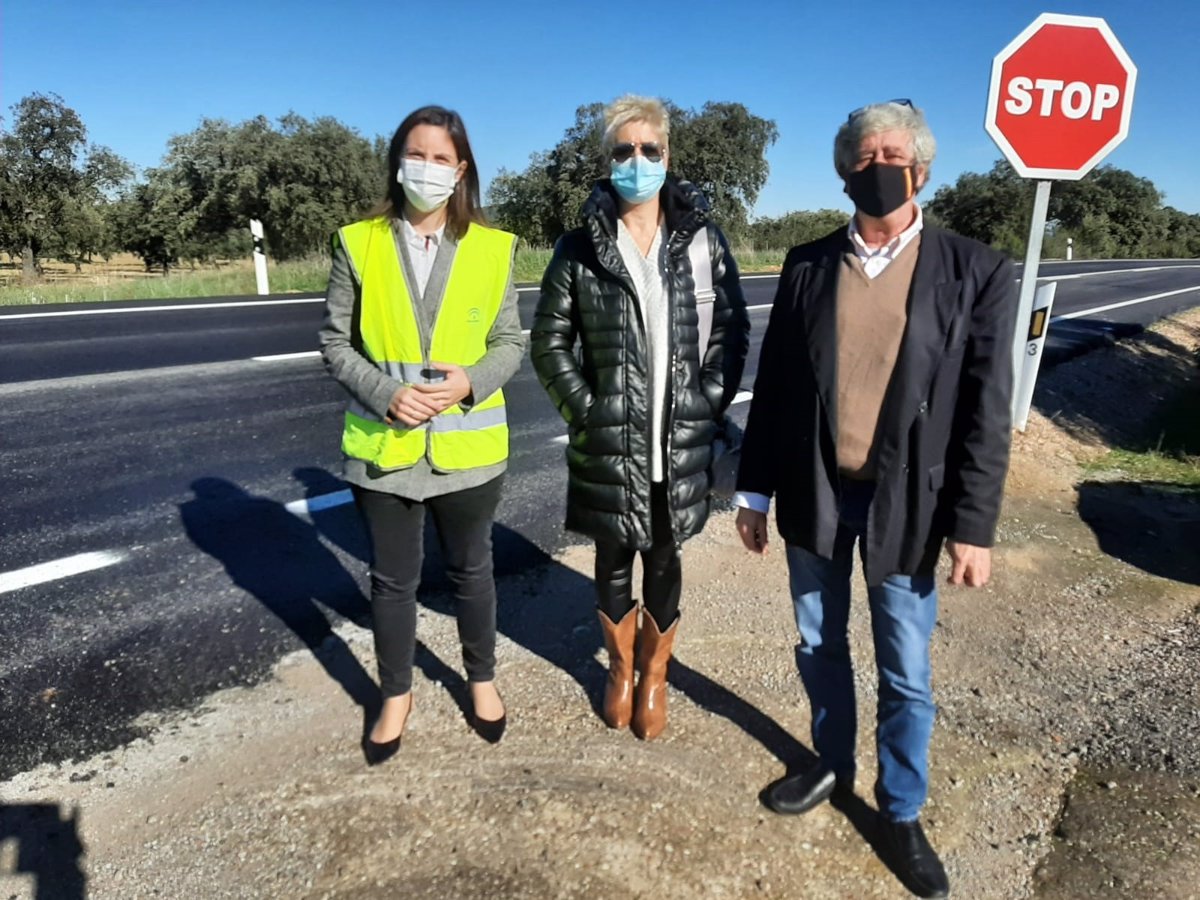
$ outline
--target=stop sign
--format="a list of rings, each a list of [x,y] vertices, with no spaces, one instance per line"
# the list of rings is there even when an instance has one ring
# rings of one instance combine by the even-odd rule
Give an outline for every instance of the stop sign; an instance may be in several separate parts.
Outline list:
[[[1137,69],[1103,18],[1043,13],[995,57],[993,64],[985,128],[1021,176],[1032,178],[1074,180],[1082,177],[1127,136]]]

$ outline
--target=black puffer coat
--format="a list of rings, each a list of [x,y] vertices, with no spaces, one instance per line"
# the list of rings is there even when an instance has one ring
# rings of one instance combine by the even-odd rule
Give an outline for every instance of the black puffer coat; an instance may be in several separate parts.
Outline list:
[[[584,226],[561,237],[544,277],[531,338],[533,366],[569,428],[567,529],[643,551],[651,546],[650,366],[647,341],[634,284],[624,265],[616,242],[617,196],[609,181],[599,182],[583,209]],[[723,234],[709,219],[707,201],[690,183],[667,179],[660,196],[668,234],[668,298],[671,344],[671,384],[667,395],[665,471],[674,539],[678,543],[700,532],[709,516],[712,444],[720,418],[738,390],[748,346],[749,323],[736,265]],[[698,321],[688,248],[692,237],[701,226],[708,229],[715,297],[712,333],[701,368],[698,352]]]

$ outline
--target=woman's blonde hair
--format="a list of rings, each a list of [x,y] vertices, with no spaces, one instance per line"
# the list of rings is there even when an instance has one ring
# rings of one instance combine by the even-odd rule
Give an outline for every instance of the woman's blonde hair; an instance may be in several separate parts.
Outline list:
[[[616,142],[616,134],[625,125],[631,122],[644,122],[656,130],[664,147],[668,146],[670,128],[669,115],[664,104],[656,98],[628,94],[616,99],[605,108],[604,113],[605,128],[602,140],[602,149],[606,155],[611,151]]]

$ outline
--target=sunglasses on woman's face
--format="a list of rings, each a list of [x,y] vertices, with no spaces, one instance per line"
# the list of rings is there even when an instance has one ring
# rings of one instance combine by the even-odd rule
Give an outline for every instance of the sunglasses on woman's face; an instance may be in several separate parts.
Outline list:
[[[631,159],[639,147],[642,155],[650,162],[660,162],[664,151],[658,142],[623,142],[615,145],[611,151],[611,159],[619,164]]]

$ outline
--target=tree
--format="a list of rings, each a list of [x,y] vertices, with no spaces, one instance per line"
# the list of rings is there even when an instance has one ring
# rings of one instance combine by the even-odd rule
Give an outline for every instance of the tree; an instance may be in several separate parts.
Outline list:
[[[1022,251],[1028,231],[1034,192],[1034,182],[1020,177],[1007,161],[999,160],[987,174],[962,173],[953,186],[943,185],[925,208],[941,225],[954,232],[998,247],[1016,255]]]
[[[120,238],[122,248],[139,256],[148,270],[161,267],[164,276],[184,257],[195,257],[198,251],[192,238],[195,230],[196,213],[188,193],[165,176],[161,170],[148,170],[146,182],[134,185],[111,209],[110,222]]]
[[[1051,191],[1051,215],[1067,233],[1079,232],[1085,249],[1095,250],[1091,255],[1142,257],[1150,255],[1167,235],[1168,219],[1162,208],[1162,195],[1149,179],[1139,177],[1129,171],[1106,165],[1095,169],[1079,181],[1060,182]]]
[[[754,246],[758,248],[785,249],[818,239],[845,225],[849,216],[840,210],[822,209],[817,211],[794,211],[777,218],[762,217],[749,225],[749,237]]]
[[[177,191],[182,192],[193,223],[188,245],[201,258],[216,258],[243,234],[251,218],[262,219],[269,251],[275,259],[287,259],[322,250],[336,227],[361,215],[364,209],[382,196],[386,168],[378,139],[373,143],[329,116],[310,121],[291,112],[278,120],[278,128],[262,116],[234,125],[222,120],[206,119],[190,134],[173,137],[158,176],[162,183],[157,202],[178,203]]]
[[[488,190],[488,216],[533,244],[550,244],[559,232],[560,225],[554,208],[552,183],[549,173],[549,153],[536,153],[531,158],[531,163],[525,172],[519,173],[503,169],[494,177]]]
[[[0,136],[0,174],[4,189],[0,202],[0,244],[11,254],[21,256],[23,281],[33,281],[40,272],[40,258],[59,253],[74,259],[98,249],[104,238],[94,210],[132,174],[128,163],[104,147],[88,146],[86,129],[79,115],[65,104],[59,95],[34,93],[12,106],[13,128]]]
[[[716,219],[733,239],[742,235],[746,227],[748,207],[753,204],[767,177],[766,149],[777,139],[776,123],[753,115],[739,103],[707,103],[699,113],[667,104],[671,120],[671,168],[675,174],[696,184],[709,199]],[[607,175],[609,165],[601,150],[604,104],[594,103],[578,107],[574,121],[554,149],[533,155],[529,165],[522,173],[502,172],[488,189],[488,202],[496,221],[532,244],[550,244],[579,222],[579,213],[596,180]]]
[[[1043,253],[1062,254],[1070,237],[1079,258],[1190,255],[1192,225],[1184,214],[1162,207],[1162,195],[1150,180],[1106,164],[1095,169],[1077,181],[1056,181],[1050,193],[1047,232]],[[1006,161],[998,161],[988,174],[964,173],[953,186],[942,186],[926,208],[932,217],[951,230],[984,241],[1017,257],[1024,254],[1033,202],[1034,180],[1019,178]]]
[[[671,163],[676,172],[696,185],[709,200],[714,217],[732,240],[745,236],[749,209],[753,205],[770,174],[765,152],[779,138],[775,122],[755,116],[741,103],[707,102],[699,114],[672,107]]]

